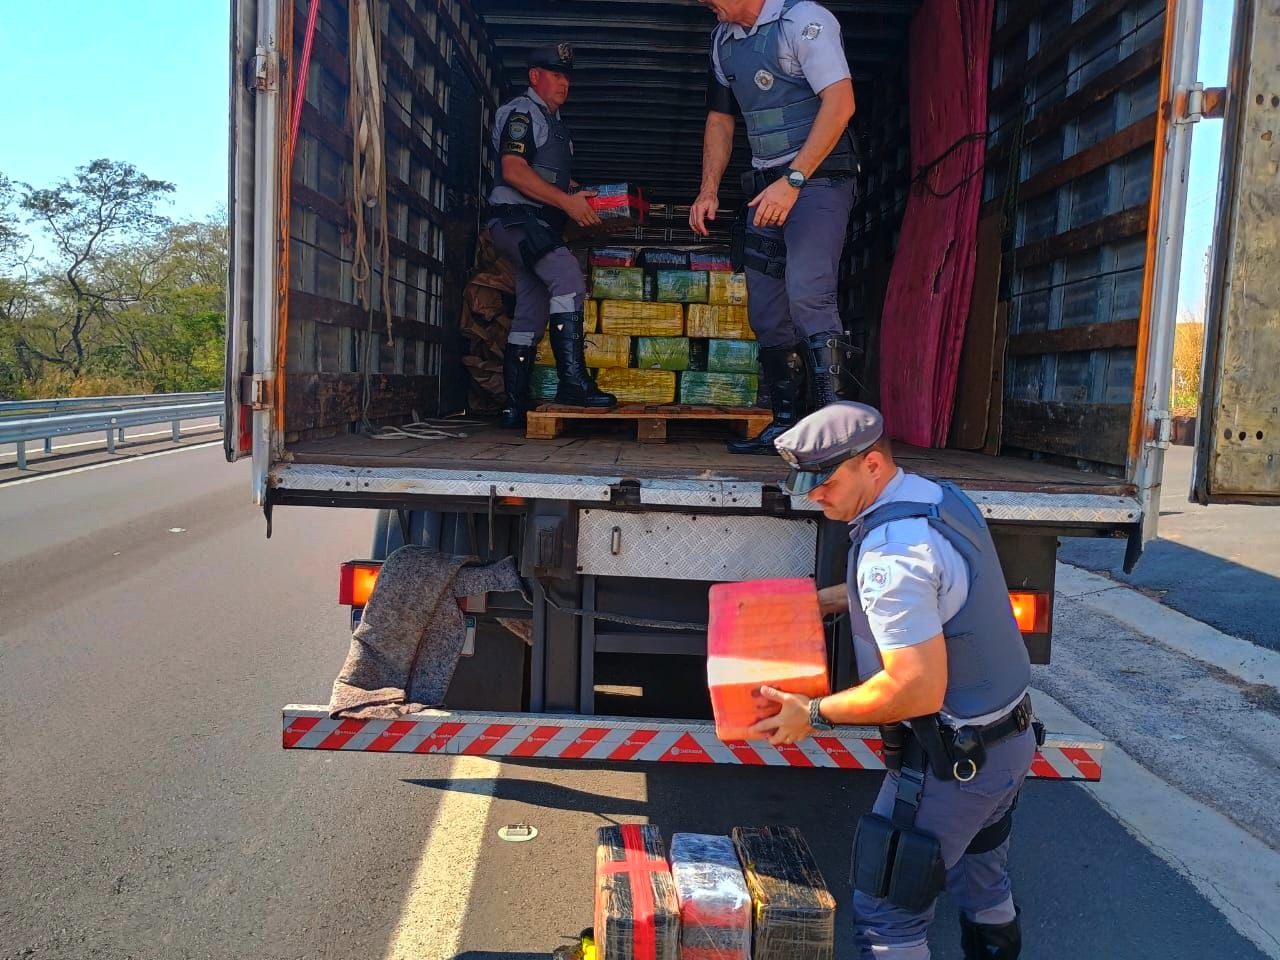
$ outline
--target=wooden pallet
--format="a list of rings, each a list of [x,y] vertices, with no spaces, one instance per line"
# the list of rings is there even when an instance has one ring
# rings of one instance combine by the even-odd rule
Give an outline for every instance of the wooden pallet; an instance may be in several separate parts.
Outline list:
[[[677,405],[651,405],[632,403],[621,404],[609,410],[594,410],[555,404],[543,404],[535,411],[528,412],[526,439],[553,439],[561,435],[571,421],[605,422],[610,421],[632,421],[636,423],[638,443],[665,443],[668,436],[668,426],[671,421],[701,423],[725,422],[731,425],[736,435],[750,439],[762,432],[772,419],[772,414],[767,410],[756,408]]]

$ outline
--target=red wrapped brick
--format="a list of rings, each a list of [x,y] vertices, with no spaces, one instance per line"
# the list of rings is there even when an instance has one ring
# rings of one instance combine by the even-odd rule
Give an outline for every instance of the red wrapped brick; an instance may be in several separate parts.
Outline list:
[[[598,831],[594,933],[600,960],[679,960],[680,917],[674,881],[659,830],[654,825],[629,825],[602,827]]]

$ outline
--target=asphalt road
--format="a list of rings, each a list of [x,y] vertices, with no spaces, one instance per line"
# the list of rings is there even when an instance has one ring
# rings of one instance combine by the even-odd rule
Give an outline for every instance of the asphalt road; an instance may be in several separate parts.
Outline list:
[[[273,540],[265,541],[263,517],[248,505],[248,471],[225,465],[213,447],[0,489],[0,851],[0,958],[183,960],[187,958],[440,958],[543,957],[591,921],[593,833],[600,824],[645,820],[675,830],[725,832],[735,824],[795,823],[804,830],[841,905],[839,958],[849,958],[847,857],[854,820],[868,807],[878,783],[870,774],[684,767],[549,767],[483,760],[287,752],[279,748],[281,704],[323,701],[346,650],[345,614],[335,603],[337,563],[366,552],[371,518],[356,512],[278,509]],[[1171,866],[1136,840],[1081,786],[1037,782],[1028,785],[1019,813],[1013,863],[1031,956],[1250,960],[1263,957]],[[937,958],[959,957],[953,910],[943,900],[934,937]],[[503,844],[495,830],[513,821],[533,824],[541,832],[530,844]]]
[[[1150,543],[1132,574],[1123,573],[1124,541],[1064,539],[1059,559],[1101,573],[1145,592],[1166,605],[1229,634],[1280,651],[1280,506],[1220,505],[1205,507],[1188,501],[1193,456],[1191,447],[1174,446],[1167,452],[1157,541]]]

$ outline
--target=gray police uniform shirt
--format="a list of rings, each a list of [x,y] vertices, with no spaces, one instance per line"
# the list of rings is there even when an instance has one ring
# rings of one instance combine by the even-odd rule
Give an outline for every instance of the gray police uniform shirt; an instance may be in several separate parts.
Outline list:
[[[900,649],[920,644],[943,632],[943,625],[960,611],[968,598],[969,574],[967,563],[946,537],[934,530],[926,518],[895,520],[870,531],[863,543],[857,566],[858,597],[849,599],[860,603],[870,623],[874,642],[882,651]],[[939,503],[943,500],[942,488],[932,481],[899,469],[894,479],[859,519],[878,508],[892,502]],[[943,712],[943,720],[952,726],[981,725],[1001,719],[1025,697],[1024,690],[1005,707],[981,717],[955,717]]]
[[[852,79],[843,44],[840,25],[833,13],[813,0],[805,0],[792,7],[779,26],[781,33],[780,60],[790,76],[807,80],[815,95],[836,82]],[[712,36],[712,64],[717,81],[727,88],[730,84],[721,66],[719,54],[720,45],[729,35],[740,40],[754,35],[763,26],[782,18],[784,0],[766,0],[756,24],[749,29],[736,24],[718,24]],[[753,167],[764,169],[787,163],[798,154],[799,150],[774,158],[752,159]]]
[[[531,119],[531,135],[534,149],[544,146],[549,138],[549,128],[544,111],[550,112],[544,100],[530,87],[523,93],[500,107],[495,115],[491,140],[495,155],[500,157],[502,153],[502,138],[510,115],[514,112],[528,113]],[[492,190],[488,200],[491,205],[535,203],[531,199],[512,187],[500,184]],[[554,115],[559,119],[559,111]],[[569,147],[572,153],[572,140]]]

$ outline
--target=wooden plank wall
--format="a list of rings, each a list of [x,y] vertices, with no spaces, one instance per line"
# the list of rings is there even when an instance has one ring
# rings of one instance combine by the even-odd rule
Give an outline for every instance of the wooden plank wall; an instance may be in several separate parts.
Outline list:
[[[349,201],[352,192],[351,143],[348,115],[347,0],[315,0],[321,3],[291,184],[290,303],[286,363],[286,435],[289,442],[346,432],[362,415],[365,352],[374,400],[368,414],[376,422],[401,422],[416,412],[423,417],[438,412],[448,379],[441,376],[446,353],[456,353],[457,314],[475,232],[475,171],[488,168],[487,145],[470,133],[463,139],[468,158],[451,155],[459,113],[451,108],[451,91],[459,72],[468,79],[466,98],[485,129],[494,111],[493,54],[474,11],[461,0],[386,0],[380,5],[383,49],[391,304],[382,303],[380,275],[373,276],[373,333],[370,341],[368,312],[358,305],[351,269],[354,253]],[[295,0],[294,63],[300,62],[310,0]],[[388,307],[392,317],[392,340],[385,333]]]
[[[1143,278],[1164,26],[1164,0],[1002,0],[997,8],[993,50],[989,153],[985,177],[983,216],[1004,214],[1001,299],[1008,307],[1009,329],[1004,376],[1002,448],[1115,471],[1125,464]]]

